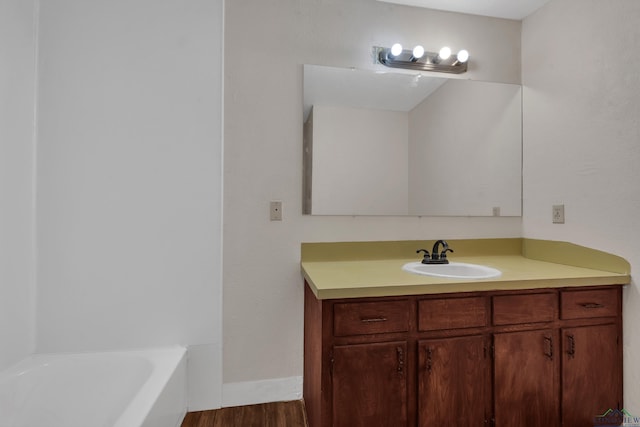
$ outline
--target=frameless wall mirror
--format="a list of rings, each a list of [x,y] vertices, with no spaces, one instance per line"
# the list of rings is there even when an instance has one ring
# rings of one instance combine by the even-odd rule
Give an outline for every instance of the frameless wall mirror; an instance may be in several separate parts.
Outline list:
[[[521,216],[522,98],[519,85],[434,77],[418,74],[373,71],[304,65],[304,190],[303,213],[317,215],[402,215],[425,216]]]

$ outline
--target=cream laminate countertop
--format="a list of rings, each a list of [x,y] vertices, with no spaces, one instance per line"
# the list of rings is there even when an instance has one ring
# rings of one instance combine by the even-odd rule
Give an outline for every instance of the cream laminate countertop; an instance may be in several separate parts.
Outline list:
[[[449,255],[450,261],[478,264],[496,268],[503,273],[500,277],[478,280],[442,278],[413,274],[400,269],[405,263],[419,261],[419,255],[411,258],[369,259],[319,259],[315,257],[305,261],[304,252],[301,264],[303,276],[318,299],[326,299],[374,297],[484,291],[535,289],[582,286],[618,285],[631,283],[629,271],[609,271],[536,259],[517,254],[472,255],[463,251],[463,256]],[[522,249],[524,253],[533,252]],[[589,257],[583,256],[578,259],[585,259]],[[575,247],[584,250],[589,248]],[[453,248],[453,241],[449,241]]]

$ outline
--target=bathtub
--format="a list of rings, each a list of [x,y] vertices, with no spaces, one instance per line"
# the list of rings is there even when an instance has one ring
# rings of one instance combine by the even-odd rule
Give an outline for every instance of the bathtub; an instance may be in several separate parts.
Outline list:
[[[147,350],[68,354],[38,354],[29,357],[0,374],[0,427],[178,427],[186,412],[186,351],[182,346]]]

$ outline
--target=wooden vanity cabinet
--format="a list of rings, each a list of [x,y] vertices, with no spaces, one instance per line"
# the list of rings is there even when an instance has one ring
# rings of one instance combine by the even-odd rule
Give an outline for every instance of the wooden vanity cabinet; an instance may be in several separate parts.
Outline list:
[[[498,426],[507,426],[554,427],[559,425],[559,364],[558,331],[552,325],[558,314],[558,292],[516,293],[492,296],[493,341],[494,413],[493,423]]]
[[[622,405],[621,286],[488,292],[331,300],[318,300],[306,284],[305,297],[304,397],[310,427],[365,427],[440,426],[567,427],[592,425],[595,416]]]
[[[418,382],[417,417],[419,426],[448,426],[455,422],[455,426],[483,426],[489,421],[491,412],[490,401],[490,361],[487,354],[489,343],[488,337],[481,335],[421,340],[418,344]]]
[[[333,346],[331,360],[332,380],[332,427],[407,426],[407,399],[408,393],[405,360],[407,352],[407,341],[393,341],[387,342]]]
[[[561,311],[560,316],[564,321],[565,326],[561,328],[562,351],[562,418],[563,426],[593,425],[592,408],[600,408],[596,415],[602,414],[608,409],[623,409],[622,380],[623,370],[621,315],[621,289],[581,290],[561,293]]]
[[[417,297],[417,341],[418,362],[416,372],[418,381],[417,406],[417,426],[437,426],[450,425],[454,419],[457,426],[483,426],[489,421],[491,412],[490,336],[483,331],[490,322],[488,299],[481,296],[470,296],[450,297],[446,296],[437,298]]]
[[[501,333],[494,334],[494,425],[501,426],[553,427],[559,425],[558,376],[557,350],[553,347],[557,340],[557,331],[550,329]]]

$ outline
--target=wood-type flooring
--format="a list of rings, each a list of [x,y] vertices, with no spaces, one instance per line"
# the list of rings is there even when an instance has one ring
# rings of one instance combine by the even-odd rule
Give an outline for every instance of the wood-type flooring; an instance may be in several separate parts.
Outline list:
[[[195,412],[191,412],[187,414],[182,424],[182,427],[308,427],[303,401],[291,401],[225,408],[215,410]]]

